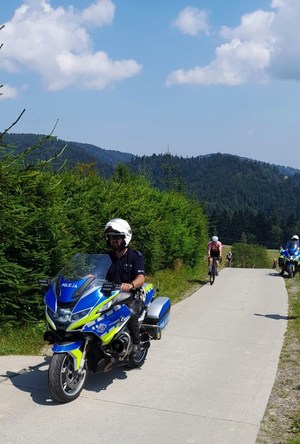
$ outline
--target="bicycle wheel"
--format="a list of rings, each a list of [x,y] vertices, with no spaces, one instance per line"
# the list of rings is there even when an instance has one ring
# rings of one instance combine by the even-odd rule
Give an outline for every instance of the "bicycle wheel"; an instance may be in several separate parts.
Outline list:
[[[213,263],[211,268],[210,281],[210,285],[214,285],[213,284],[215,280],[216,272],[216,266],[214,262]]]

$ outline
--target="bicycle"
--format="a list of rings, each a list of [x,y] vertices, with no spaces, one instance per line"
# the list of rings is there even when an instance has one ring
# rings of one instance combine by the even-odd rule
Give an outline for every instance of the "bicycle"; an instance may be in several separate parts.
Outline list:
[[[213,257],[212,260],[212,264],[210,274],[210,285],[214,285],[213,284],[215,280],[216,275],[217,277],[217,268],[216,264],[217,258]]]

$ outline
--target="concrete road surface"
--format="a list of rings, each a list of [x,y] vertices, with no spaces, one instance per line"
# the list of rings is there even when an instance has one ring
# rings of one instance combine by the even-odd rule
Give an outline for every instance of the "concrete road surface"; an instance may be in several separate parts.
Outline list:
[[[173,306],[171,312],[171,319],[161,341],[152,342],[147,361],[142,368],[133,370],[117,369],[105,374],[90,375],[85,388],[80,397],[72,403],[60,405],[49,399],[47,384],[48,357],[14,356],[0,356],[0,430],[1,442],[5,444],[41,443],[46,444],[65,443],[164,444],[254,444],[271,391],[274,380],[287,323],[287,295],[283,279],[274,270],[232,269],[223,269],[213,286],[207,284],[187,299]]]

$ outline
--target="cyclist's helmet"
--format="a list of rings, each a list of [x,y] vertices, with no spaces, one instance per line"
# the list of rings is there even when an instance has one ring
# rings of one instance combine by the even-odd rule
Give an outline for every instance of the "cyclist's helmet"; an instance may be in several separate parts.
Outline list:
[[[297,241],[299,241],[299,236],[297,235],[293,235],[291,239]]]
[[[213,236],[212,239],[213,242],[218,242],[218,237],[217,236]]]
[[[121,243],[120,248],[124,249],[128,246],[131,240],[132,236],[132,231],[130,226],[126,220],[119,218],[115,218],[111,220],[105,225],[105,229],[106,241],[109,242],[109,239],[108,235],[111,236],[115,235],[116,236],[123,236],[124,242]]]

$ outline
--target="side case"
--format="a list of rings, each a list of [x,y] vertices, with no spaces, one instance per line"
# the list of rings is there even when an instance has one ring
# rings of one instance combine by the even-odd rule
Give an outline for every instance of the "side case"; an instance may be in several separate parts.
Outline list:
[[[144,324],[151,326],[157,327],[158,331],[159,331],[165,328],[169,321],[171,304],[170,299],[162,296],[163,297],[158,297],[153,301],[148,310],[145,317]]]

